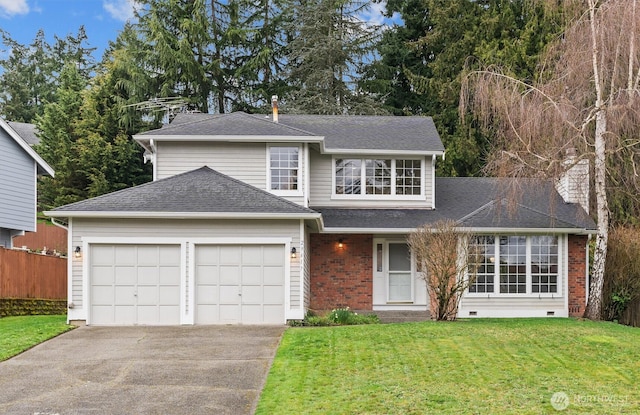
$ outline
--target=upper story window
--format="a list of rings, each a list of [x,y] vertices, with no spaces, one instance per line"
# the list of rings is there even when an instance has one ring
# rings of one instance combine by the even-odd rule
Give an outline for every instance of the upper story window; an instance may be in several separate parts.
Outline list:
[[[289,147],[273,146],[269,148],[270,182],[270,189],[274,191],[299,191],[299,147]]]
[[[553,235],[509,236],[480,235],[473,238],[471,243],[478,253],[477,263],[469,265],[476,268],[476,280],[469,288],[469,293],[510,294],[559,294],[559,260],[558,237]]]
[[[335,195],[413,195],[418,196],[422,195],[423,168],[421,160],[417,159],[358,159],[336,158],[335,163]]]

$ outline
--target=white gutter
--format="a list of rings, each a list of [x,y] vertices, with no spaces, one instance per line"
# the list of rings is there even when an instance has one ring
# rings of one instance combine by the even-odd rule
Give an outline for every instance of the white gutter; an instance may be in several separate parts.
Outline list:
[[[290,214],[292,213],[258,213],[236,212],[140,212],[134,211],[130,212],[126,211],[45,211],[44,214],[53,218],[134,218],[138,219],[142,218],[165,219],[316,219],[320,218],[320,213]]]
[[[201,141],[241,142],[304,142],[317,143],[323,141],[325,137],[319,136],[297,136],[261,135],[202,135],[165,134],[161,135],[132,135],[137,142],[148,140],[161,141],[178,141],[182,142]]]
[[[51,221],[54,225],[59,227],[68,231],[68,225],[69,224],[65,225],[57,221],[55,217],[51,217]],[[44,212],[45,214],[47,213],[45,212]]]
[[[525,233],[552,234],[564,234],[589,235],[596,232],[593,230],[589,230],[574,228],[500,228],[496,227],[486,228],[456,228],[462,231],[466,231],[472,233],[482,234],[486,233],[505,234],[512,234],[512,235]],[[320,233],[372,233],[383,234],[410,233],[416,230],[416,228],[366,228],[344,227],[322,227]]]

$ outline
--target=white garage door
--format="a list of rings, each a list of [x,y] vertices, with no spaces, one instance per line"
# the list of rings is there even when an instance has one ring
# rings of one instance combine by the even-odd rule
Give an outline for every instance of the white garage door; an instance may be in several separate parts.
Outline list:
[[[180,245],[90,245],[90,252],[90,324],[101,325],[175,325],[180,323]]]
[[[195,320],[196,324],[242,323],[247,324],[284,324],[284,304],[285,254],[283,245],[197,245],[195,254],[196,263],[196,299]]]

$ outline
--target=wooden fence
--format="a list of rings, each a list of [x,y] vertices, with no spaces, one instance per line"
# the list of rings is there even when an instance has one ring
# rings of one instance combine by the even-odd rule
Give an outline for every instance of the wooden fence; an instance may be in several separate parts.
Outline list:
[[[640,327],[640,298],[630,303],[628,307],[622,315],[620,321],[621,324],[623,324],[636,327]]]
[[[50,299],[67,299],[67,259],[31,253],[23,251],[0,248],[0,298],[27,298]]]
[[[30,250],[35,251],[41,251],[46,247],[48,252],[56,251],[65,254],[67,253],[67,230],[48,223],[39,222],[37,225],[37,232],[27,232],[22,236],[17,236],[13,238],[13,246],[17,248],[25,247]]]

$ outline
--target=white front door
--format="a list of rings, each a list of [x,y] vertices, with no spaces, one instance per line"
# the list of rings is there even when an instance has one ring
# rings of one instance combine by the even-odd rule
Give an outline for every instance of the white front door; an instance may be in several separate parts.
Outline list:
[[[388,242],[387,247],[388,292],[388,302],[412,302],[413,298],[413,284],[411,260],[411,254],[408,245],[403,242]]]

